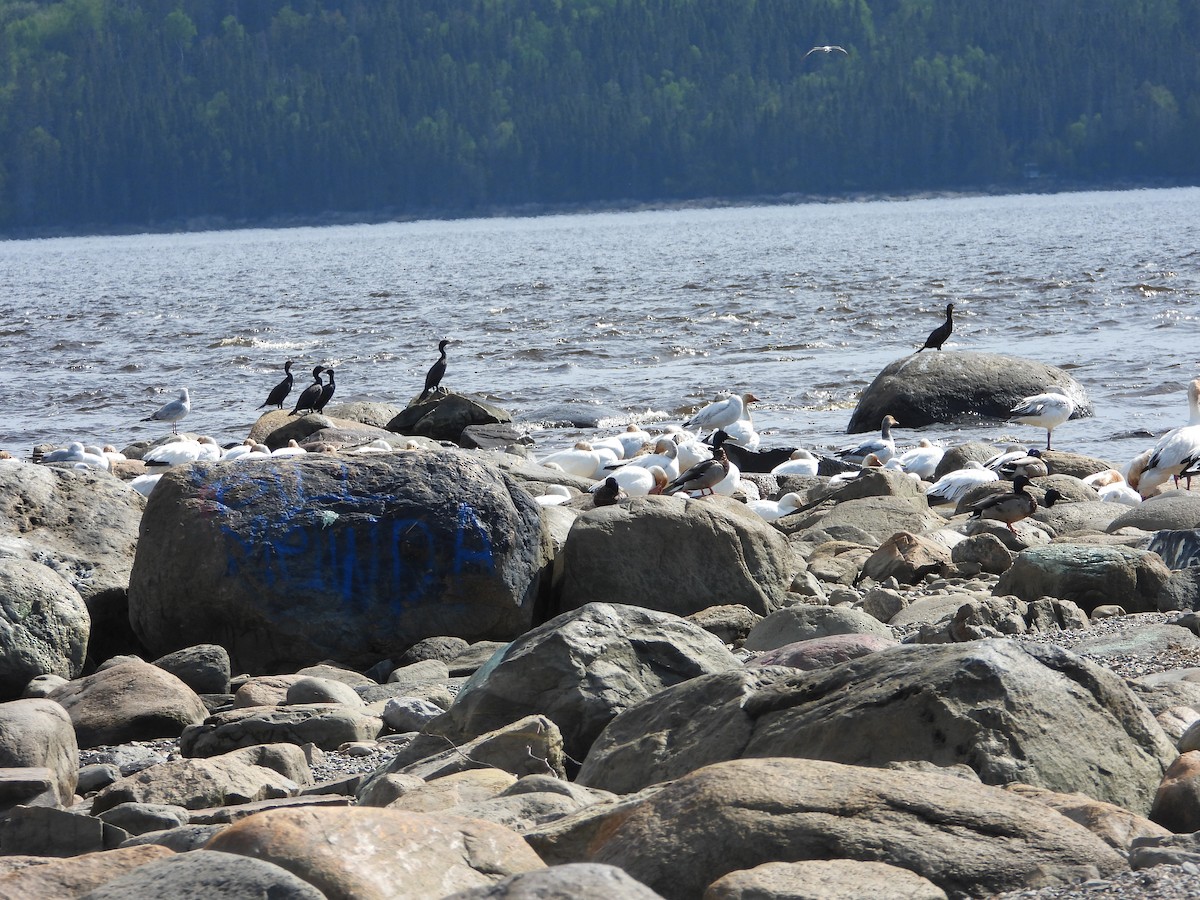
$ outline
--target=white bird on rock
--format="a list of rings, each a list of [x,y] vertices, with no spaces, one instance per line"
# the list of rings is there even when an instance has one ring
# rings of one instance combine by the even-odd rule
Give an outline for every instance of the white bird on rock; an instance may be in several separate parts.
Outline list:
[[[788,460],[776,466],[771,470],[770,475],[816,475],[819,467],[819,461],[808,449],[798,448],[792,452]]]
[[[602,455],[594,450],[589,442],[579,441],[573,447],[551,453],[539,460],[540,464],[545,465],[554,463],[567,473],[581,477],[592,478],[601,464]]]
[[[891,435],[891,427],[900,425],[898,421],[890,415],[886,415],[881,424],[881,437],[869,439],[855,446],[849,446],[837,451],[837,455],[848,462],[863,462],[870,454],[877,458],[880,465],[886,463],[895,453],[895,443]]]
[[[935,472],[944,455],[944,448],[933,445],[927,438],[921,438],[917,446],[895,456],[887,462],[889,466],[898,467],[907,473],[917,475],[921,480],[932,481]]]
[[[768,500],[762,499],[748,502],[746,506],[768,522],[774,522],[783,517],[790,514],[803,505],[803,498],[795,492],[788,492],[776,500]]]
[[[194,440],[187,439],[170,441],[152,449],[143,455],[143,462],[149,466],[178,466],[200,461],[215,461],[222,458],[224,452],[212,437],[202,436]]]
[[[1009,415],[1010,420],[1023,424],[1044,428],[1047,432],[1046,450],[1051,450],[1051,434],[1053,429],[1070,419],[1076,409],[1076,405],[1072,399],[1061,393],[1049,392],[1024,398],[1015,405]]]
[[[968,461],[963,468],[945,474],[926,491],[926,497],[945,502],[957,502],[973,488],[979,485],[1000,480],[997,473],[987,469],[978,461]]]
[[[1200,378],[1191,382],[1188,387],[1188,398],[1190,413],[1188,424],[1174,429],[1162,437],[1153,448],[1137,483],[1137,489],[1143,498],[1153,495],[1159,487],[1173,477],[1178,479],[1184,471],[1200,461]]]
[[[657,465],[653,465],[649,467],[637,466],[622,466],[610,471],[609,477],[613,477],[629,497],[645,496],[651,494],[660,493],[666,486],[669,480],[663,468]]]
[[[1120,472],[1115,469],[1108,469],[1088,476],[1083,479],[1083,483],[1095,489],[1102,501],[1119,503],[1131,506],[1139,505],[1142,500],[1141,495],[1128,484]]]

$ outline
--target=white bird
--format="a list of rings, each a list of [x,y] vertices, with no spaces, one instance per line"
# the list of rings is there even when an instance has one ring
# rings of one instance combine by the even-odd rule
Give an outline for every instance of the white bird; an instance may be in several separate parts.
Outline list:
[[[767,500],[763,499],[751,501],[746,504],[748,508],[758,514],[767,522],[774,522],[798,509],[803,503],[803,498],[795,492],[790,492],[785,494],[777,500]]]
[[[110,444],[105,444],[101,450],[102,453],[110,463],[110,469],[112,463],[128,461],[126,455],[116,449],[116,447]]]
[[[647,444],[651,442],[651,438],[649,434],[635,425],[630,424],[623,432],[590,442],[594,448],[608,447],[618,453],[618,458],[628,458],[634,456]]]
[[[1070,419],[1076,408],[1075,402],[1065,395],[1057,392],[1049,392],[1024,398],[1015,405],[1008,416],[1011,420],[1019,423],[1047,429],[1047,439],[1046,450],[1051,450],[1051,433],[1054,428]]]
[[[222,458],[224,452],[212,437],[202,436],[194,440],[185,439],[166,443],[152,449],[143,455],[143,462],[150,466],[178,466],[200,461],[215,461]]]
[[[888,461],[887,466],[895,465],[907,473],[917,475],[921,480],[932,481],[935,472],[944,455],[944,448],[933,445],[927,438],[921,438],[917,447],[911,448]]]
[[[565,472],[582,477],[592,478],[599,467],[602,458],[601,454],[594,450],[591,444],[585,441],[579,441],[572,448],[556,451],[542,458],[539,462],[543,465],[553,463],[560,467]]]
[[[1141,495],[1128,484],[1120,472],[1114,469],[1108,469],[1083,478],[1083,483],[1092,487],[1096,490],[1102,501],[1119,503],[1131,506],[1139,505],[1142,500]]]
[[[110,462],[97,447],[94,452],[89,450],[82,442],[76,441],[70,443],[66,448],[58,449],[45,454],[41,458],[42,463],[63,462],[73,463],[75,468],[95,468],[109,470]]]
[[[568,488],[562,485],[551,484],[546,486],[544,494],[534,496],[535,502],[540,506],[547,507],[560,505],[565,503],[572,499],[572,493]]]
[[[634,466],[622,466],[610,471],[609,477],[613,477],[629,497],[644,496],[654,493],[659,493],[667,484],[669,480],[664,469],[660,466],[655,465],[650,467]]]
[[[270,449],[248,437],[243,443],[230,448],[224,451],[222,457],[222,461],[233,461],[270,456]]]
[[[726,440],[752,451],[757,451],[761,443],[761,437],[755,428],[749,415],[748,415],[722,430],[726,433]]]
[[[378,438],[348,450],[347,452],[357,454],[365,454],[388,453],[393,452],[395,449],[386,439]]]
[[[880,437],[866,440],[856,446],[849,446],[837,451],[837,455],[848,462],[863,462],[868,455],[874,455],[878,460],[880,465],[886,463],[895,453],[895,443],[890,432],[891,427],[899,424],[895,418],[887,414],[882,421]]]
[[[300,447],[298,443],[295,439],[291,439],[286,446],[278,448],[270,452],[271,457],[280,457],[299,456],[306,455],[308,451],[304,448]]]
[[[671,480],[680,474],[679,446],[670,437],[660,437],[655,445],[654,452],[639,455],[616,465],[610,465],[608,472],[611,473],[619,468],[631,466],[647,468],[655,466],[660,466]]]
[[[679,470],[683,471],[708,459],[712,459],[712,447],[694,438],[689,438],[677,443],[676,454]]]
[[[160,472],[155,474],[145,474],[137,476],[129,482],[129,486],[147,498],[163,476]]]
[[[1010,444],[1005,447],[1005,450],[992,456],[983,462],[984,467],[993,471],[999,471],[1000,467],[1011,461],[1028,455],[1028,449],[1022,445],[1016,444]]]
[[[819,460],[809,451],[801,447],[792,452],[790,459],[776,466],[771,470],[770,475],[816,475],[819,467]]]
[[[839,52],[848,56],[848,52],[843,47],[835,45],[818,45],[808,50],[802,59],[806,59],[810,55],[817,52],[822,52],[826,54],[830,54],[834,52]]]
[[[1178,479],[1185,470],[1200,462],[1200,378],[1189,383],[1188,396],[1190,414],[1188,424],[1174,429],[1162,437],[1153,448],[1137,483],[1137,489],[1143,498],[1151,496],[1157,488],[1173,477]]]
[[[946,502],[956,502],[975,486],[1000,480],[996,472],[986,469],[978,461],[968,461],[963,468],[945,474],[926,491],[926,497],[940,499]]]
[[[712,430],[723,429],[746,417],[746,404],[759,401],[751,392],[739,395],[733,395],[721,400],[715,400],[698,411],[688,420],[683,423],[685,427],[700,430]]]
[[[191,407],[190,395],[188,389],[184,388],[180,392],[177,399],[164,405],[142,421],[159,421],[171,423],[172,427],[172,433],[177,433],[177,423],[189,414]]]

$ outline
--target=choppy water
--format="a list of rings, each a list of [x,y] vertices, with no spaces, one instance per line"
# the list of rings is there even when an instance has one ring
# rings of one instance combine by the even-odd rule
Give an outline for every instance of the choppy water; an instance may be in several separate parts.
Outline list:
[[[23,455],[37,442],[85,439],[119,445],[162,434],[162,426],[138,421],[187,385],[194,400],[185,428],[230,441],[244,437],[287,358],[295,359],[298,389],[316,363],[337,367],[338,401],[369,398],[402,404],[419,391],[441,336],[454,338],[446,387],[485,395],[527,424],[546,448],[565,444],[582,430],[543,423],[598,422],[607,430],[631,421],[674,423],[720,390],[752,390],[761,400],[754,418],[767,446],[839,447],[858,393],[886,363],[915,349],[941,320],[946,301],[956,302],[956,330],[946,348],[1009,353],[1067,367],[1092,395],[1096,418],[1064,424],[1056,433],[1055,446],[1122,460],[1148,445],[1147,436],[1187,420],[1185,383],[1200,372],[1200,188],[658,211],[332,227],[0,242],[0,345],[6,365],[0,385],[0,446]],[[896,432],[903,444],[919,437],[1042,440],[1036,429],[1000,425]]]

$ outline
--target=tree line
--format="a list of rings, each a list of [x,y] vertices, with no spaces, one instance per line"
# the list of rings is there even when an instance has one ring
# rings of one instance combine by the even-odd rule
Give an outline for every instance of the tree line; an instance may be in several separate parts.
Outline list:
[[[343,213],[407,216],[458,214],[531,204],[592,204],[739,196],[1024,186],[1035,177],[1095,183],[1131,180],[1195,181],[1200,168],[1200,0],[542,0],[0,0],[0,233],[166,226],[197,219],[236,223]],[[827,43],[847,52],[807,52]]]

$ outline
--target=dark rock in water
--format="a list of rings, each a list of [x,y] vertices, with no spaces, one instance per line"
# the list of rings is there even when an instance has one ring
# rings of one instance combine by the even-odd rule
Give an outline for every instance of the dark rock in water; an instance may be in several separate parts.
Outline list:
[[[522,417],[522,421],[538,423],[545,427],[588,429],[599,429],[605,421],[619,421],[622,415],[621,411],[616,408],[563,402],[541,407]]]
[[[427,437],[437,440],[458,442],[465,428],[474,425],[488,425],[509,423],[513,420],[511,414],[500,408],[487,403],[478,397],[447,393],[436,393],[429,396],[424,402],[411,404],[387,423],[386,430],[395,433]]]
[[[147,506],[131,580],[130,620],[156,656],[186,643],[208,642],[226,647],[235,670],[261,673],[289,671],[330,658],[361,670],[431,635],[455,635],[471,640],[508,640],[530,628],[536,591],[545,556],[537,504],[506,475],[463,454],[420,451],[352,456],[317,454],[245,465],[197,464],[165,473]]]
[[[889,363],[863,392],[846,431],[850,433],[877,431],[885,414],[897,418],[901,428],[917,428],[936,423],[952,423],[981,418],[1006,419],[1012,408],[1023,397],[1052,391],[1066,394],[1077,404],[1074,419],[1093,415],[1092,405],[1083,387],[1063,370],[1043,363],[1005,355],[955,351],[944,351],[934,354],[914,354]]]
[[[338,404],[327,408],[325,414],[337,420],[351,422],[370,426],[381,429],[385,429],[387,424],[402,411],[402,407],[387,403],[362,401]]]
[[[462,447],[469,449],[507,449],[516,446],[531,446],[535,443],[532,438],[507,424],[494,424],[490,425],[470,425],[463,429],[459,442]]]

